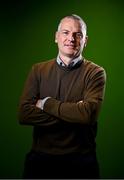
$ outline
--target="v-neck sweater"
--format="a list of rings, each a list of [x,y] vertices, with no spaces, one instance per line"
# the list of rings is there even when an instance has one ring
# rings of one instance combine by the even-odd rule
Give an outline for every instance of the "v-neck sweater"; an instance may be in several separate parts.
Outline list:
[[[68,68],[60,65],[56,62],[56,58],[48,61],[38,63],[33,65],[31,70],[26,81],[23,93],[20,101],[19,112],[19,120],[21,124],[28,125],[33,125],[33,135],[32,150],[39,152],[43,152],[53,154],[63,154],[77,152],[83,153],[94,152],[96,149],[96,143],[97,127],[98,117],[100,110],[102,102],[104,98],[106,75],[104,68],[99,66],[91,61],[84,59],[78,63],[74,67]],[[42,99],[46,97],[51,97],[45,102],[44,107],[44,111],[36,107],[36,103],[38,99]]]

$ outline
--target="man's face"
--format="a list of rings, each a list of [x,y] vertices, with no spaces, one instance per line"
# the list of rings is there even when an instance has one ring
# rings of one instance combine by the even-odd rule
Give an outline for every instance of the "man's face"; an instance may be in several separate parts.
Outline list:
[[[56,36],[55,40],[58,44],[59,52],[60,57],[68,57],[73,58],[79,55],[83,50],[84,46],[86,42],[86,37],[84,35],[81,24],[80,23],[78,20],[74,20],[69,18],[66,18],[62,20],[61,25],[59,31],[56,32]]]

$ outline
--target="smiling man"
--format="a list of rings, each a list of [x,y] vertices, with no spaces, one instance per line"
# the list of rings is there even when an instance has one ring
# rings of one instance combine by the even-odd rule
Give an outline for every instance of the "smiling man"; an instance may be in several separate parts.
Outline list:
[[[66,65],[70,65],[69,64],[72,60],[73,59],[77,57],[81,54],[83,49],[86,44],[87,40],[86,31],[86,26],[84,22],[80,23],[79,22],[78,20],[75,20],[68,17],[65,17],[61,22],[56,33],[56,40],[55,40],[58,44],[59,51],[59,55]]]
[[[87,30],[85,22],[78,15],[71,15],[63,18],[60,22],[55,37],[55,41],[58,46],[58,54],[56,58],[45,62],[41,62],[33,65],[26,81],[22,96],[20,100],[19,113],[19,120],[20,124],[31,125],[34,127],[33,132],[33,141],[31,149],[26,156],[23,178],[66,178],[99,178],[99,167],[96,154],[96,140],[98,116],[100,111],[101,105],[104,98],[105,86],[106,79],[105,70],[101,67],[90,61],[85,59],[82,55],[83,50],[87,43]]]

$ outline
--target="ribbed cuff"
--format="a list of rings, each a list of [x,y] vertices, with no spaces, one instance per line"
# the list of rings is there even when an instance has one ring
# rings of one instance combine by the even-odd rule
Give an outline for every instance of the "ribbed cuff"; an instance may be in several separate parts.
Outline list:
[[[49,100],[48,98],[44,105],[44,111],[48,113],[57,117],[59,117],[59,108],[61,104],[61,102],[53,98],[49,98]]]

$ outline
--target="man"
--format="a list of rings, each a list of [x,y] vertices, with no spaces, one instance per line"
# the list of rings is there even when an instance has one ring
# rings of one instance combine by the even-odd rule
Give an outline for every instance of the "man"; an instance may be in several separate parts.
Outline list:
[[[106,78],[104,69],[90,61],[86,60],[82,55],[83,50],[87,43],[86,26],[85,22],[77,15],[71,15],[63,18],[60,22],[55,37],[55,41],[58,45],[58,55],[55,59],[45,62],[38,63],[33,66],[25,84],[24,90],[20,101],[19,114],[19,124],[30,125],[34,126],[33,133],[33,141],[31,150],[26,157],[24,171],[24,178],[99,178],[99,168],[96,153],[96,144],[95,140],[97,131],[97,119],[104,96]]]

